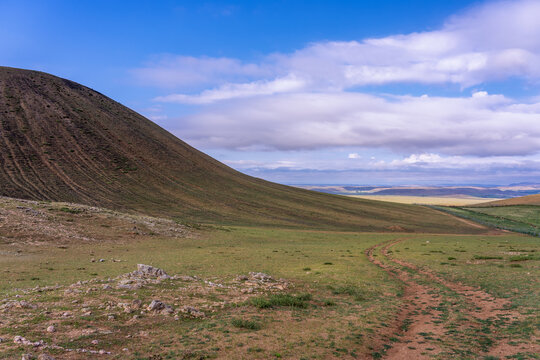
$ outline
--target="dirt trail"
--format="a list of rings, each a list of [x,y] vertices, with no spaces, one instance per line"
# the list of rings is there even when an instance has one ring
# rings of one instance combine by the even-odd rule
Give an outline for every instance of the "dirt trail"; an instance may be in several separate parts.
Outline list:
[[[470,220],[465,219],[457,216],[450,213],[444,212],[436,209],[430,208],[433,210],[446,215],[449,216],[450,216],[461,222],[476,228],[484,229],[488,229],[490,228],[486,226],[475,222]]]
[[[388,274],[402,282],[404,286],[403,299],[405,304],[395,321],[393,330],[399,337],[399,342],[393,343],[391,348],[384,354],[386,359],[426,359],[444,351],[441,347],[442,343],[455,343],[441,319],[440,303],[443,299],[436,285],[426,285],[430,282],[437,283],[453,291],[469,304],[466,316],[472,320],[469,326],[478,326],[479,321],[490,319],[505,319],[509,321],[518,319],[522,316],[516,311],[508,309],[510,302],[505,299],[496,298],[489,294],[473,287],[449,281],[429,271],[422,269],[405,261],[391,257],[389,250],[392,246],[407,239],[401,238],[396,240],[379,244],[367,250],[366,254],[371,262],[385,270]],[[491,356],[502,357],[515,354],[517,352],[540,352],[540,346],[534,344],[517,347],[509,344],[509,338],[492,344],[488,352],[479,353],[478,357]],[[456,308],[449,311],[461,311]]]
[[[437,295],[429,288],[413,281],[407,273],[403,271],[396,271],[395,267],[384,263],[375,257],[374,250],[383,247],[383,252],[394,243],[390,243],[384,247],[384,243],[371,248],[367,250],[366,254],[371,262],[387,271],[391,276],[403,282],[405,286],[403,292],[403,300],[405,304],[396,320],[397,330],[398,334],[402,335],[399,343],[394,344],[393,347],[386,352],[386,357],[390,359],[403,359],[422,358],[425,352],[435,354],[441,351],[438,345],[431,344],[422,334],[429,334],[428,337],[439,336],[445,331],[440,324],[433,323],[433,320],[440,315],[439,311],[433,310],[438,306]]]

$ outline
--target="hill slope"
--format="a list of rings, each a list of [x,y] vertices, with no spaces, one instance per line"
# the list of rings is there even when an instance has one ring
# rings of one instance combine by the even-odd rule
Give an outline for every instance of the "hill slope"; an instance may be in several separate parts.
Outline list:
[[[540,194],[531,195],[513,198],[483,203],[478,204],[473,207],[483,207],[502,206],[525,205],[536,205],[540,206]]]
[[[95,91],[79,84],[40,72],[0,67],[0,195],[25,199],[66,201],[200,222],[293,226],[306,226],[373,231],[393,229],[413,231],[446,232],[479,232],[475,228],[427,208],[348,198],[318,193],[272,183],[241,174],[193,148],[142,116]]]

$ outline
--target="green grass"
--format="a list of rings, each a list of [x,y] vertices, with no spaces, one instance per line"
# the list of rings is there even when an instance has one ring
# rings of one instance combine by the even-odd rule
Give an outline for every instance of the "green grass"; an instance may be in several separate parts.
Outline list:
[[[256,307],[262,309],[277,307],[285,307],[302,308],[306,308],[308,305],[307,301],[311,300],[311,296],[309,294],[296,296],[287,294],[273,294],[267,297],[259,297],[251,299],[251,304]]]
[[[450,279],[479,287],[497,297],[512,299],[513,303],[526,308],[539,309],[540,290],[535,279],[540,276],[540,259],[534,256],[512,255],[516,253],[535,254],[540,250],[540,244],[537,238],[527,236],[510,234],[495,236],[463,236],[459,237],[447,235],[413,236],[392,248],[399,251],[399,256],[417,265],[424,266],[437,272]],[[432,253],[429,257],[421,254],[435,248],[443,253]],[[524,256],[530,260],[515,262],[516,256],[520,259]],[[454,259],[451,264],[446,262],[450,253]],[[509,267],[516,267],[511,272]]]
[[[256,321],[243,319],[236,318],[231,321],[231,323],[234,327],[241,328],[249,330],[259,330],[263,327],[262,326],[259,322]]]
[[[475,207],[444,207],[434,206],[432,207],[463,218],[472,220],[479,223],[492,227],[526,234],[534,236],[540,236],[540,206],[526,205],[518,205],[514,206]]]
[[[178,238],[155,234],[121,236],[133,228],[128,217],[127,224],[90,218],[86,211],[81,215],[51,210],[46,216],[56,216],[61,222],[73,218],[77,227],[95,226],[91,233],[103,240],[86,242],[71,240],[62,243],[46,242],[36,245],[29,243],[0,243],[0,298],[11,298],[25,288],[58,284],[65,285],[92,278],[107,279],[132,271],[141,263],[157,266],[172,274],[200,276],[199,281],[168,281],[132,292],[120,290],[96,291],[66,296],[63,289],[24,296],[20,299],[40,302],[40,308],[28,312],[28,317],[18,326],[0,330],[0,337],[12,337],[22,332],[32,339],[61,337],[61,331],[100,328],[113,330],[117,334],[106,341],[120,354],[123,347],[134,347],[143,359],[150,354],[165,356],[205,356],[227,358],[271,357],[278,352],[283,358],[324,358],[344,356],[344,349],[361,357],[373,353],[384,355],[381,349],[368,349],[379,337],[380,330],[390,328],[402,306],[403,287],[399,281],[368,261],[364,251],[377,244],[405,239],[390,249],[391,255],[430,269],[445,278],[480,287],[494,296],[510,299],[514,307],[524,314],[538,314],[540,294],[536,280],[539,276],[540,248],[537,238],[513,234],[496,235],[450,235],[371,233],[250,227],[203,226],[193,237]],[[212,304],[225,297],[238,276],[252,271],[266,273],[277,279],[286,279],[286,288],[238,292],[239,301],[207,312],[207,317],[200,319],[182,318],[177,322],[171,317],[144,315],[139,321],[128,321],[133,316],[117,309],[115,321],[107,321],[109,311],[94,305],[91,316],[60,319],[57,327],[61,330],[53,335],[45,334],[43,323],[49,318],[40,315],[44,308],[54,314],[79,308],[86,301],[101,300],[101,296],[123,303],[138,299],[147,304],[157,296],[165,302],[179,306],[204,301]],[[433,291],[442,299],[437,309],[443,314],[432,321],[467,322],[455,318],[462,304],[451,305],[447,300],[455,300],[455,295],[441,287]],[[529,318],[500,329],[522,340],[529,336],[537,323]],[[54,341],[85,347],[94,338],[104,338],[97,336],[64,337]],[[487,347],[496,335],[487,333],[469,333],[476,347]],[[204,284],[203,279],[226,285],[193,293],[186,290],[190,285]],[[138,333],[147,333],[152,335],[139,341]],[[104,262],[91,262],[91,258],[108,260]],[[411,323],[403,323],[403,329],[411,328]],[[486,324],[486,329],[491,330],[496,325]],[[399,335],[393,334],[388,339],[399,339]],[[380,251],[376,259],[385,260]]]

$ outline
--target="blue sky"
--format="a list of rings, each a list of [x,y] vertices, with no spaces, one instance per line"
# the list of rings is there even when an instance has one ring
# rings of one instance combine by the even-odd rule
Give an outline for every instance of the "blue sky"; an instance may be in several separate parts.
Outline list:
[[[41,70],[85,84],[136,110],[194,146],[245,173],[284,183],[371,184],[500,184],[538,181],[540,168],[540,0],[501,1],[219,1],[141,1],[121,2],[99,1],[4,1],[0,1],[0,65]]]

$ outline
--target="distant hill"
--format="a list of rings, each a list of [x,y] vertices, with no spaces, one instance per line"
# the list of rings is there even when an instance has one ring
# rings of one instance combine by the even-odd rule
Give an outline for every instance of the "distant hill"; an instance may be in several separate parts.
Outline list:
[[[271,225],[344,229],[366,231],[385,231],[393,229],[428,232],[479,232],[476,228],[428,208],[349,198],[319,193],[272,183],[245,175],[230,168],[190,146],[144,117],[99,93],[77,83],[40,72],[0,67],[0,195],[24,199],[66,201],[152,215],[173,217],[182,221],[245,225]]]
[[[540,194],[531,195],[501,200],[474,205],[474,207],[486,207],[501,206],[524,205],[536,205],[540,206]]]
[[[524,183],[505,186],[359,186],[317,185],[303,185],[299,187],[321,192],[344,195],[378,195],[432,197],[470,197],[493,198],[501,198],[501,199],[540,193],[540,184]]]

